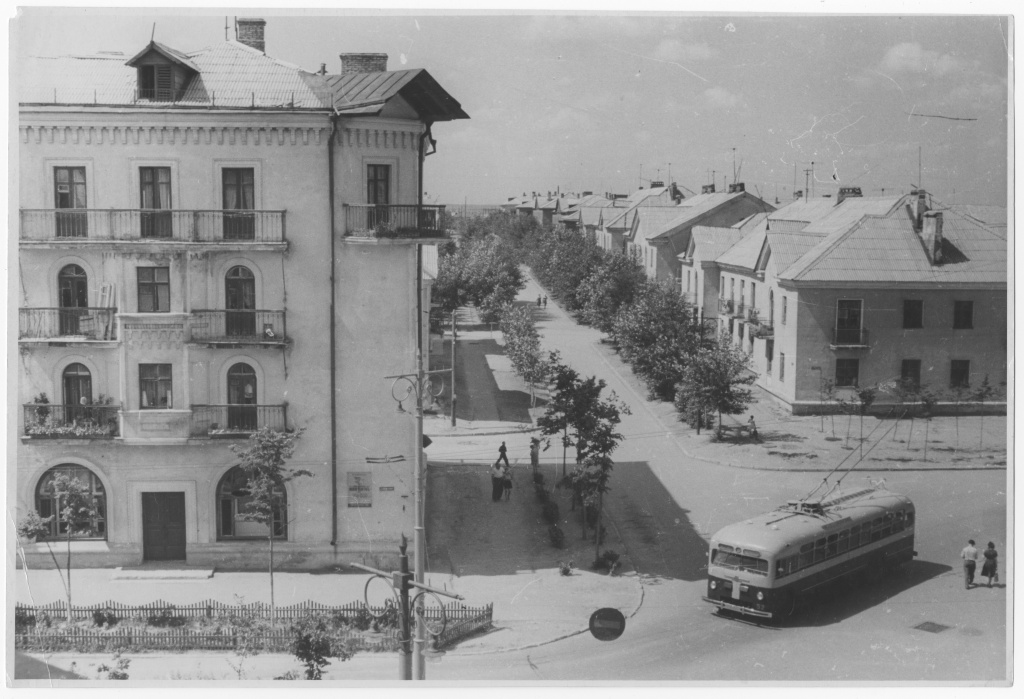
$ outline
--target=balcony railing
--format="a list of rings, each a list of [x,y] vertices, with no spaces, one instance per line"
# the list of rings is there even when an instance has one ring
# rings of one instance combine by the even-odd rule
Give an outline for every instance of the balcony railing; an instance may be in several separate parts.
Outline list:
[[[834,328],[833,335],[832,347],[864,347],[868,346],[868,330],[865,328]]]
[[[733,311],[733,301],[728,299],[720,298],[719,301],[719,312],[726,314],[731,314]]]
[[[195,341],[235,343],[267,343],[282,344],[286,342],[286,332],[285,311],[259,310],[197,310],[192,312],[190,323],[191,331],[190,340]]]
[[[24,435],[37,439],[109,439],[119,435],[118,415],[119,406],[107,405],[65,405],[41,403],[24,404]]]
[[[26,241],[101,240],[163,240],[183,242],[240,242],[279,243],[285,240],[285,211],[243,210],[151,210],[129,209],[22,209],[20,213],[21,227],[21,239]]]
[[[90,340],[116,340],[116,308],[21,308],[19,312],[19,339],[51,339],[64,338],[71,339],[82,338]]]
[[[741,301],[735,303],[734,308],[734,315],[738,317],[743,317],[745,313],[745,304]]]
[[[192,405],[190,435],[194,437],[211,436],[245,436],[261,428],[266,427],[282,432],[287,426],[287,405]]]
[[[759,312],[756,307],[751,306],[746,309],[746,316],[748,321],[753,324],[758,324],[760,321]]]
[[[354,236],[384,238],[437,238],[446,236],[444,221],[445,206],[397,205],[345,204],[345,236]]]

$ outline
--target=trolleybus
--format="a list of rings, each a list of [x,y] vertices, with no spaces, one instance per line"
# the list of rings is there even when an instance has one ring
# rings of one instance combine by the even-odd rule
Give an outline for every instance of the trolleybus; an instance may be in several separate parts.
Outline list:
[[[710,544],[707,591],[703,599],[721,610],[767,619],[780,619],[791,613],[800,597],[822,586],[861,572],[884,572],[911,560],[916,554],[914,547],[915,508],[909,498],[881,488],[868,488],[843,492],[834,490],[817,500],[792,501],[773,511],[723,528],[712,537]]]

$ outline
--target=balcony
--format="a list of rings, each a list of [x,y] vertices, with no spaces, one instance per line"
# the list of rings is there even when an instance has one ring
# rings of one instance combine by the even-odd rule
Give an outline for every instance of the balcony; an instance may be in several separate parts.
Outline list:
[[[758,308],[751,306],[746,309],[746,318],[749,323],[754,324],[759,324],[760,320]]]
[[[745,304],[741,301],[735,303],[733,313],[736,317],[740,318],[744,317],[745,313]]]
[[[287,429],[287,404],[281,405],[192,405],[190,436],[195,437],[228,438],[246,437],[258,429],[265,427],[280,431]]]
[[[204,342],[214,344],[244,344],[283,345],[288,342],[286,332],[285,311],[255,310],[196,310],[191,313],[190,328],[190,341],[195,342]]]
[[[24,435],[36,439],[110,439],[119,435],[119,406],[109,405],[60,405],[44,403],[24,404]]]
[[[733,301],[728,299],[720,298],[719,301],[719,312],[725,314],[733,314]]]
[[[91,341],[112,341],[117,339],[116,308],[20,308],[19,313],[19,340],[51,340],[58,339],[66,341],[86,340]]]
[[[758,339],[769,339],[774,337],[774,326],[763,322],[755,325],[751,330],[751,336]]]
[[[345,236],[360,237],[403,239],[442,238],[447,237],[444,221],[445,206],[396,205],[344,204]]]
[[[864,348],[868,347],[868,330],[865,328],[835,328],[833,331],[832,341],[830,345],[832,349],[841,348]]]
[[[158,241],[214,243],[282,243],[285,239],[285,211],[231,210],[149,210],[127,209],[21,209],[20,214],[20,233],[22,241],[46,242],[111,241]]]

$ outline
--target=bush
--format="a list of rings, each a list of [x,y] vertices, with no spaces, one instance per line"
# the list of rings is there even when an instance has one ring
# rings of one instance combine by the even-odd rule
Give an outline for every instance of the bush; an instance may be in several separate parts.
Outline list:
[[[558,503],[549,500],[543,504],[542,511],[542,515],[549,525],[554,525],[560,520]]]
[[[92,615],[94,625],[100,627],[112,627],[119,622],[119,618],[110,609],[101,609],[97,608]]]
[[[565,537],[564,533],[557,524],[553,524],[548,527],[549,538],[552,545],[557,548],[563,548]]]
[[[162,628],[166,627],[175,628],[186,625],[187,621],[185,617],[174,616],[172,612],[173,608],[163,608],[158,615],[150,615],[147,619],[147,625]]]
[[[571,561],[565,562],[559,561],[559,569],[560,575],[565,576],[571,576],[574,568],[574,562],[570,560]]]
[[[310,615],[301,619],[292,626],[293,638],[291,648],[293,655],[305,665],[305,680],[321,680],[324,667],[330,664],[328,658],[335,658],[345,661],[351,657],[351,653],[340,643],[333,643],[324,617]]]
[[[364,631],[368,630],[371,626],[373,622],[373,618],[365,607],[361,607],[353,619],[351,619],[351,623],[357,630]]]
[[[16,629],[27,629],[27,628],[36,626],[36,618],[34,613],[19,607],[20,608],[16,608],[15,617],[15,625]]]
[[[613,571],[617,567],[620,556],[618,553],[612,550],[607,550],[590,565],[593,570],[602,570]]]

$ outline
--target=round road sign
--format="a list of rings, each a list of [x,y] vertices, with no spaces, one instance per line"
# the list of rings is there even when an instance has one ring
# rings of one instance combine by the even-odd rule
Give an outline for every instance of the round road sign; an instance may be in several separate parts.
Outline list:
[[[625,617],[619,610],[612,608],[603,608],[594,612],[590,618],[589,627],[593,636],[599,640],[606,641],[614,640],[620,637],[624,631],[625,625]]]

